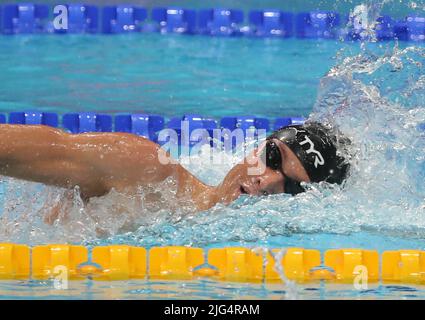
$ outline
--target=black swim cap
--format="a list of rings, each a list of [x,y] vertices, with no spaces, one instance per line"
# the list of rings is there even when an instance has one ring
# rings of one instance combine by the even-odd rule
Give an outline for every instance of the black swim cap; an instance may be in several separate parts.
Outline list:
[[[332,131],[321,124],[316,122],[308,122],[303,125],[291,125],[280,129],[271,134],[266,140],[277,139],[285,143],[295,154],[303,165],[311,181],[316,182],[325,181],[331,183],[341,184],[346,177],[349,169],[349,165],[345,158],[337,154],[337,149],[336,144],[349,144],[350,140],[340,135],[336,136]]]

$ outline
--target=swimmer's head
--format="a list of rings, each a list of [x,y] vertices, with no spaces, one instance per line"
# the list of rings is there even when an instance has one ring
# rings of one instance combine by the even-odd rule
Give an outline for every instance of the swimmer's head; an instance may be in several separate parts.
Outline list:
[[[337,145],[348,144],[351,142],[339,133],[335,133],[330,129],[319,123],[315,122],[308,122],[303,125],[293,125],[281,128],[273,133],[267,138],[268,143],[267,148],[273,148],[273,142],[281,141],[292,150],[299,160],[307,173],[311,182],[318,182],[325,181],[329,183],[341,184],[348,175],[349,165],[345,158],[337,152]],[[277,161],[271,150],[267,150],[266,155],[266,161],[268,166],[272,165],[273,161]]]
[[[230,203],[242,194],[254,196],[271,194],[286,193],[294,195],[306,191],[302,182],[324,182],[341,184],[348,174],[349,164],[337,150],[341,145],[351,143],[339,133],[315,122],[310,122],[303,125],[294,125],[277,130],[267,138],[266,143],[252,153],[242,162],[232,168],[217,189],[219,198],[225,203]],[[262,168],[258,171],[249,171],[253,168]],[[257,166],[259,162],[266,165]],[[250,172],[259,172],[254,174]]]

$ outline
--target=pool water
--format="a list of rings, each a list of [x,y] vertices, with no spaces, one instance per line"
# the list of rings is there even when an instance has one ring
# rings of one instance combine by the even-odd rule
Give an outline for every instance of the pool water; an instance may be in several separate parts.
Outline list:
[[[249,114],[271,118],[299,115],[337,124],[354,142],[347,154],[354,166],[345,186],[310,185],[310,192],[295,197],[276,195],[260,198],[241,197],[229,207],[219,206],[198,214],[161,210],[154,213],[143,207],[134,207],[133,199],[124,199],[120,194],[111,194],[95,201],[92,208],[107,231],[107,237],[99,237],[96,231],[97,225],[85,211],[76,197],[71,221],[65,225],[46,226],[42,220],[44,208],[63,194],[64,190],[4,178],[0,186],[3,207],[0,219],[0,241],[26,243],[31,245],[58,242],[78,243],[90,246],[121,243],[149,247],[167,245],[188,245],[206,248],[239,245],[251,247],[300,247],[320,249],[350,247],[383,250],[425,248],[425,133],[418,128],[425,120],[425,82],[424,75],[425,52],[423,44],[385,42],[364,44],[347,42],[287,39],[235,39],[148,34],[144,35],[34,36],[0,37],[0,112],[20,111],[32,109],[62,113],[73,111],[92,111],[108,113],[133,112],[156,113],[166,117],[194,113],[216,118]],[[72,282],[68,291],[54,290],[50,282],[1,282],[0,298],[135,298],[255,298],[259,299],[304,298],[424,298],[423,286],[371,285],[368,290],[358,291],[351,286],[318,283],[297,285],[295,294],[282,284],[244,284],[204,281],[182,282],[178,281]],[[217,185],[239,156],[226,155],[230,161],[212,167],[191,163],[186,166],[204,181]],[[134,216],[138,214],[136,229],[123,233],[119,227]],[[112,214],[118,200],[127,207],[122,217]],[[200,161],[207,159],[207,154],[200,154]]]
[[[271,117],[308,115],[315,100],[318,81],[333,64],[333,58],[340,45],[330,41],[309,41],[270,39],[228,39],[197,36],[163,36],[156,34],[110,36],[98,35],[83,36],[71,35],[63,37],[54,35],[7,37],[0,37],[0,66],[1,70],[0,111],[35,109],[54,112],[91,111],[112,113],[123,112],[136,112],[157,113],[167,117],[191,113],[196,113],[214,117],[249,114]]]
[[[288,291],[286,286],[279,284],[261,284],[220,282],[208,280],[176,281],[148,281],[141,280],[135,281],[98,282],[94,281],[74,281],[69,283],[66,290],[55,290],[52,282],[28,281],[19,282],[13,281],[0,281],[0,299],[50,299],[54,300],[69,299],[129,299],[133,300],[142,299],[198,299],[217,299],[221,300],[228,299],[272,300],[291,299],[325,299],[329,300],[334,299],[425,299],[425,286],[410,286],[394,284],[369,284],[368,289],[356,291],[352,285],[317,282],[306,284],[299,284],[294,291]]]

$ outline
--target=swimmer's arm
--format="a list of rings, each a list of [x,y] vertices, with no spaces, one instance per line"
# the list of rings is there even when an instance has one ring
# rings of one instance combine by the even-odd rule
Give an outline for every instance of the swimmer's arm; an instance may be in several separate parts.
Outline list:
[[[0,125],[0,174],[16,178],[69,188],[78,185],[83,195],[87,197],[104,195],[112,188],[123,189],[149,183],[159,182],[173,175],[178,178],[180,187],[191,184],[200,182],[178,164],[162,164],[158,158],[158,145],[146,139],[131,134],[119,133],[88,133],[75,135],[69,134],[57,129],[45,126],[11,125]]]

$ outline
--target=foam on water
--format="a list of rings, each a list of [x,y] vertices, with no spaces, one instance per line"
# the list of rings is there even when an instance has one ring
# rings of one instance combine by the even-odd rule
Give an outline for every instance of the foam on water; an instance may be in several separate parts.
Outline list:
[[[423,64],[425,60],[424,48],[409,47],[402,50],[396,46],[391,51],[378,56],[365,49],[360,54],[343,58],[321,81],[318,99],[310,118],[338,126],[353,142],[349,150],[342,150],[350,160],[352,167],[350,176],[343,187],[320,184],[309,185],[310,191],[295,197],[276,195],[260,198],[242,197],[229,207],[217,206],[207,212],[194,215],[173,225],[165,224],[157,225],[153,233],[151,227],[142,227],[133,236],[136,241],[146,242],[155,241],[169,243],[170,239],[181,243],[202,244],[229,241],[255,242],[276,235],[289,235],[297,233],[353,233],[362,231],[422,239],[425,235],[425,134],[419,128],[419,124],[425,121],[423,74]],[[226,170],[222,167],[198,167],[197,175],[204,177],[214,177],[214,182],[223,177]]]

